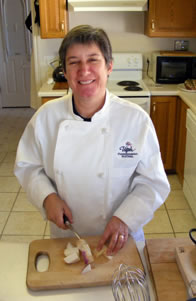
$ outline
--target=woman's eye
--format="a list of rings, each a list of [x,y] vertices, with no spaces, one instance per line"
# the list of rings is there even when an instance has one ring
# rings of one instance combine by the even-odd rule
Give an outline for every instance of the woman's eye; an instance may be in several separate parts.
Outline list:
[[[70,65],[74,65],[78,63],[80,61],[74,60],[69,60],[68,63]]]
[[[92,62],[97,62],[98,60],[94,58],[93,58],[88,61]]]

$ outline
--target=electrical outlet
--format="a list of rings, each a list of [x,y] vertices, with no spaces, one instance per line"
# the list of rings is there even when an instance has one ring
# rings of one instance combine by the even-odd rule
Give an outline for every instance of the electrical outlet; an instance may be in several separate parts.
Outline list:
[[[174,46],[174,50],[179,51],[187,51],[189,46],[189,41],[181,40],[176,40]]]
[[[56,58],[57,57],[51,56],[44,56],[44,61],[45,65],[50,65],[50,63],[54,61]]]

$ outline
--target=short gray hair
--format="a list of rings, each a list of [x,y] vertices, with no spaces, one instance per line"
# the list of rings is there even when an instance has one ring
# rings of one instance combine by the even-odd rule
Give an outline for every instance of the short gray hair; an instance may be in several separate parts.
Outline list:
[[[63,40],[59,50],[59,55],[62,66],[65,72],[66,72],[66,56],[68,48],[74,44],[88,44],[95,43],[99,48],[105,59],[106,65],[108,65],[112,60],[112,49],[110,41],[106,33],[103,29],[99,28],[95,28],[89,25],[79,25],[70,30],[67,34]]]

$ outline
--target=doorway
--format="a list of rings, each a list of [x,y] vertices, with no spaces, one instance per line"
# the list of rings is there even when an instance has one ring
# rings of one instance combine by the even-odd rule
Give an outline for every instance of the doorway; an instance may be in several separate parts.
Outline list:
[[[31,77],[31,62],[32,40],[31,34],[25,25],[25,21],[30,11],[30,0],[0,0],[1,17],[0,36],[0,107],[6,108],[13,107],[30,107],[30,99],[31,89],[30,85]]]

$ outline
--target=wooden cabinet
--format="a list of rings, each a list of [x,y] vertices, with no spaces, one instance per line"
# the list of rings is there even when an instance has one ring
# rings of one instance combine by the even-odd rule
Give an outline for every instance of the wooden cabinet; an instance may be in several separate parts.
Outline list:
[[[186,143],[186,115],[188,106],[180,99],[179,98],[178,105],[178,115],[179,117],[177,121],[176,134],[176,148],[177,146],[176,153],[176,171],[177,173],[181,184],[183,184],[184,174],[185,155]]]
[[[174,170],[175,168],[174,151],[175,153],[174,144],[175,137],[176,119],[176,109],[177,97],[173,96],[151,96],[151,116],[159,141],[161,154],[165,170]]]
[[[196,37],[196,0],[190,0],[186,1],[184,0],[149,0],[149,8],[145,15],[145,34],[151,37]]]
[[[43,104],[54,99],[60,98],[57,96],[53,97],[43,97],[41,98],[42,102],[42,104]]]
[[[67,21],[68,16],[66,8],[66,0],[39,0],[40,18],[41,39],[42,38],[63,38],[67,32],[68,30],[68,19]]]

